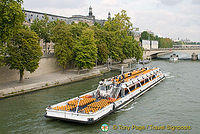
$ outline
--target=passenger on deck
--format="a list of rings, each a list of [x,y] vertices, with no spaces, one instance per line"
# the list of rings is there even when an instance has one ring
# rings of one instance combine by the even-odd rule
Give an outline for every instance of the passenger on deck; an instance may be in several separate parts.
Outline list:
[[[100,98],[100,92],[101,91],[97,90],[96,95],[96,99]]]
[[[123,75],[122,73],[122,78],[125,79],[124,73]]]
[[[119,81],[121,81],[121,75],[119,78]]]

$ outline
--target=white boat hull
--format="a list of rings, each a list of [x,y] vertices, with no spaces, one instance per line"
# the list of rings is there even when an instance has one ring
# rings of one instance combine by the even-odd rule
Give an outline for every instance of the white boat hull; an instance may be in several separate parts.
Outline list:
[[[163,74],[150,81],[144,85],[140,87],[134,91],[128,94],[122,98],[114,102],[100,110],[94,113],[90,114],[79,113],[64,111],[60,111],[52,109],[46,108],[46,112],[45,117],[52,118],[62,119],[63,120],[77,122],[81,123],[85,123],[90,124],[96,122],[104,117],[109,114],[116,110],[120,109],[128,104],[146,92],[156,85],[165,78],[165,75]],[[67,101],[54,105],[61,105],[66,103]],[[95,91],[90,92],[91,93]]]

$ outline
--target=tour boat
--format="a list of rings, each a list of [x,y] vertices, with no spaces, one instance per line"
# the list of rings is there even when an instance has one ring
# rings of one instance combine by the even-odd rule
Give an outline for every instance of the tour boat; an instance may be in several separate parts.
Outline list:
[[[174,62],[178,61],[178,57],[179,59],[178,55],[174,54],[171,55],[169,60],[172,62]]]
[[[100,81],[97,89],[82,95],[65,101],[57,104],[53,105],[47,107],[45,117],[58,119],[76,122],[81,123],[85,123],[90,124],[96,122],[104,117],[109,114],[123,107],[156,85],[165,78],[165,74],[161,72],[160,68],[150,68],[141,68],[127,72],[117,76]]]

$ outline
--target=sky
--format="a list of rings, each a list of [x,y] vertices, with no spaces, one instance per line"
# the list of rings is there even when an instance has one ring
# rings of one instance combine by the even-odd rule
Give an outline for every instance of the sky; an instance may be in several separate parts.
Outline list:
[[[110,12],[112,17],[117,13],[122,10],[126,10],[129,17],[131,17],[131,21],[134,27],[139,27],[140,31],[147,30],[151,30],[155,34],[159,36],[172,38],[173,40],[182,39],[189,39],[192,41],[200,41],[200,0],[24,0],[23,9],[41,12],[58,15],[69,17],[73,15],[88,15],[88,9],[91,4],[93,9],[93,13],[97,19],[106,19],[108,15],[108,12]]]

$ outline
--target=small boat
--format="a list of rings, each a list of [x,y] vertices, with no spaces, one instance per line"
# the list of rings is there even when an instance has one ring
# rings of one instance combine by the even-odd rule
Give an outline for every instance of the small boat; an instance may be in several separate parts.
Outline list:
[[[96,90],[87,93],[82,95],[65,101],[57,104],[52,105],[46,108],[46,112],[45,117],[58,119],[75,122],[82,123],[91,124],[96,122],[116,110],[120,109],[134,100],[162,81],[165,77],[165,73],[164,75],[159,68],[145,68],[141,68],[110,78],[100,81],[98,86]]]
[[[170,57],[169,61],[174,62],[178,61],[179,58],[178,55],[174,54],[173,53]]]
[[[139,60],[139,63],[142,64],[147,64],[151,62],[152,61],[147,59],[145,60]]]

